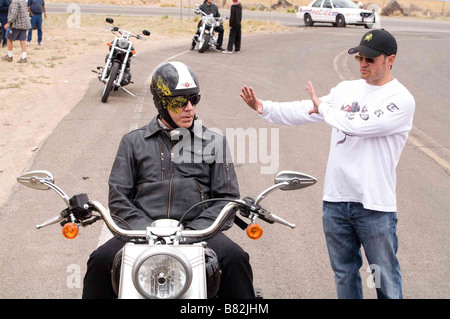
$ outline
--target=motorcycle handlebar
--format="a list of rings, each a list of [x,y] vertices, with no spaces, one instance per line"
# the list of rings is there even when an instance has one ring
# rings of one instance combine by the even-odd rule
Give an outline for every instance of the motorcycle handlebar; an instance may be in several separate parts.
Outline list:
[[[228,203],[221,211],[219,215],[216,219],[212,225],[205,229],[199,230],[189,230],[191,229],[181,230],[179,233],[180,237],[206,237],[221,229],[221,227],[231,215],[235,206],[240,204],[234,203]],[[110,230],[115,233],[121,236],[130,237],[145,237],[148,235],[147,230],[126,230],[119,227],[114,221],[111,216],[109,212],[101,203],[94,201],[89,201],[89,205],[99,212]],[[242,200],[242,204],[245,204]]]
[[[118,27],[102,27],[109,30],[112,32],[120,32],[118,33],[123,34],[124,32],[129,34],[129,36],[131,36],[141,40],[147,41],[147,39],[146,38],[141,36],[142,35],[137,35],[130,32],[126,30],[119,29]]]
[[[222,228],[223,225],[234,212],[236,207],[239,206],[248,207],[247,203],[241,200],[233,200],[233,202],[229,202],[221,211],[215,221],[207,228],[200,230],[196,230],[186,229],[179,232],[180,237],[207,237],[213,234]],[[112,218],[109,212],[101,203],[94,201],[90,201],[89,204],[97,211],[101,214],[109,229],[119,235],[127,237],[146,237],[148,234],[146,230],[126,230],[119,227]],[[270,221],[279,223],[294,229],[295,225],[281,218],[276,215],[265,210],[259,209],[258,212],[262,217]]]

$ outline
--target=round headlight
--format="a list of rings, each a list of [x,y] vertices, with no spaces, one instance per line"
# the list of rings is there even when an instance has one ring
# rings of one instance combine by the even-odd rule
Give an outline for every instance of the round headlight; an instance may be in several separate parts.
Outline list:
[[[129,48],[128,47],[128,41],[125,39],[123,38],[118,41],[118,46],[123,49]]]
[[[208,17],[207,24],[212,26],[215,25],[216,21],[215,18],[211,17],[209,19]]]
[[[177,250],[171,247],[154,247],[143,252],[136,260],[133,266],[132,272],[133,282],[138,292],[147,298],[158,298],[167,299],[178,298],[186,292],[190,285],[192,278],[192,269],[189,260],[181,253]]]

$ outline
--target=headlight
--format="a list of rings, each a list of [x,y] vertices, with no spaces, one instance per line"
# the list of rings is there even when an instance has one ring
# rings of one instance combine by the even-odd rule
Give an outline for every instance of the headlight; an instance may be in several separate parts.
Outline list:
[[[211,26],[215,25],[216,21],[215,18],[211,17],[207,19],[207,24]]]
[[[189,261],[184,255],[174,248],[165,246],[167,247],[156,247],[145,251],[138,256],[133,266],[132,272],[133,282],[138,292],[147,298],[158,298],[167,299],[178,298],[186,292],[190,285],[192,278],[192,269]]]
[[[128,42],[127,40],[122,38],[122,40],[121,38],[118,42],[118,46],[123,49],[127,49],[128,47]]]

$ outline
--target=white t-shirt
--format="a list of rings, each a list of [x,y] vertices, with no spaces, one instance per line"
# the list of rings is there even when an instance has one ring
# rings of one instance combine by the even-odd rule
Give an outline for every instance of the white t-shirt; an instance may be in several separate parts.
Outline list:
[[[384,85],[378,86],[367,84],[365,80],[346,81],[342,82],[332,89],[328,95],[321,98],[322,102],[319,107],[320,114],[309,115],[308,111],[312,109],[313,105],[311,100],[281,103],[269,101],[263,101],[263,113],[261,117],[273,123],[295,125],[324,121],[333,127],[332,131],[330,149],[325,179],[323,200],[334,202],[360,202],[367,209],[390,212],[397,211],[396,204],[396,167],[412,126],[415,104],[415,100],[408,90],[395,79]]]

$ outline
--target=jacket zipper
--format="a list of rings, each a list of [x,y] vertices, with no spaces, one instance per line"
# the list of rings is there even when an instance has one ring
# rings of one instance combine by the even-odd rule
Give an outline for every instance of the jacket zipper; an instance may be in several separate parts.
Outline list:
[[[171,149],[171,174],[169,184],[169,188],[168,205],[167,218],[170,218],[171,205],[172,185],[174,175],[173,162],[174,153],[173,153]]]
[[[200,194],[200,201],[206,200],[205,199],[205,198],[203,190],[202,190],[200,185],[198,181],[194,179],[195,184],[196,183],[198,190]],[[202,203],[203,209],[207,209],[208,207],[207,203],[204,203],[203,205]]]
[[[231,181],[229,171],[229,165],[230,164],[226,163],[226,167],[227,179],[228,184],[227,191],[230,192],[231,190]]]
[[[161,166],[161,180],[164,180],[164,170],[165,172],[164,163],[164,157],[163,146],[160,140],[160,150]]]
[[[170,158],[170,169],[171,171],[169,183],[168,206],[167,213],[167,218],[170,218],[172,190],[172,186],[174,175],[174,169],[173,160],[174,154],[172,150],[173,146],[173,141],[166,135],[171,145],[170,150],[171,157]],[[158,137],[158,138],[160,142],[160,146],[161,166],[161,180],[165,180],[164,156],[164,151],[163,144],[159,136]]]

